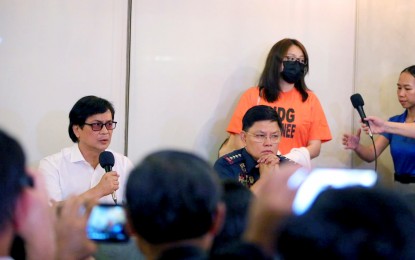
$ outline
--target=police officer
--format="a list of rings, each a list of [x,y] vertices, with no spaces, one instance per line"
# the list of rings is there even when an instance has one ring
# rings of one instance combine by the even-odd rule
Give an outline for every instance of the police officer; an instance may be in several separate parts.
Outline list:
[[[270,174],[278,171],[280,162],[290,160],[285,157],[278,155],[278,145],[281,139],[281,134],[282,124],[276,111],[271,107],[263,105],[259,105],[251,108],[247,111],[242,120],[242,126],[241,138],[246,147],[232,152],[221,157],[215,162],[214,167],[221,179],[232,179],[237,180],[255,192],[255,187],[260,181],[260,176],[264,174]]]

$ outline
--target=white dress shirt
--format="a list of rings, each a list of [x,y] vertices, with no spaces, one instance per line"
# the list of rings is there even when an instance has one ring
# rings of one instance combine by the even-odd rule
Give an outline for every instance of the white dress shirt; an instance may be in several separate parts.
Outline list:
[[[58,153],[46,157],[39,162],[39,170],[45,177],[46,185],[50,199],[57,201],[61,201],[66,199],[71,195],[80,195],[98,184],[104,174],[107,172],[99,165],[94,169],[84,158],[80,151],[77,143],[71,147],[65,148]],[[119,188],[116,192],[118,203],[122,203],[124,196],[126,182],[129,174],[133,167],[132,162],[124,155],[111,151],[113,154],[115,159],[115,163],[112,170],[117,172],[119,176]],[[114,203],[111,194],[102,197],[99,201],[101,203]]]

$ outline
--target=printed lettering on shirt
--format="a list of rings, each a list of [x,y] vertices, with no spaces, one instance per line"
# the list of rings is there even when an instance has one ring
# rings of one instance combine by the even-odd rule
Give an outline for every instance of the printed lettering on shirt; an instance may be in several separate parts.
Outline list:
[[[281,107],[274,107],[274,108],[277,112],[279,117],[282,121],[283,129],[281,129],[282,133],[281,133],[283,137],[293,139],[295,134],[296,124],[291,123],[295,121],[295,111],[293,108],[289,108],[286,110],[285,108]]]
[[[296,125],[294,124],[287,124],[283,123],[282,136],[286,138],[294,138],[294,136]]]

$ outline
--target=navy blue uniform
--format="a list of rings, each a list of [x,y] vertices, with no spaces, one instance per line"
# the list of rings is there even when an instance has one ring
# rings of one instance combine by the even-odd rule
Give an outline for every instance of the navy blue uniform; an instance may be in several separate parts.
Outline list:
[[[243,149],[236,150],[219,158],[214,164],[214,168],[219,175],[220,179],[233,179],[240,182],[244,185],[249,188],[260,178],[259,169],[254,167],[258,164],[254,158],[247,152],[245,148],[241,148]]]

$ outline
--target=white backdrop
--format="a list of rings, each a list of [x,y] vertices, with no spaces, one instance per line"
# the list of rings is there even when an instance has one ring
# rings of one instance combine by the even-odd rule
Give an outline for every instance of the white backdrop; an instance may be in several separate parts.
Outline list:
[[[113,138],[112,148],[122,153],[124,146],[125,88],[125,76],[127,1],[113,0],[75,0],[67,1],[45,0],[0,0],[0,7],[0,127],[19,139],[24,147],[28,156],[29,164],[36,167],[38,162],[42,157],[57,152],[62,148],[72,144],[67,132],[69,111],[76,101],[83,96],[92,94],[106,98],[114,103],[116,110],[116,118],[119,122]]]
[[[317,166],[374,167],[351,157],[351,152],[342,150],[341,135],[355,128],[358,117],[350,103],[349,96],[359,91],[365,99],[365,113],[381,115],[385,118],[403,111],[396,101],[395,85],[399,73],[403,68],[412,64],[414,59],[412,31],[414,3],[404,0],[225,0],[199,1],[193,0],[159,1],[133,0],[131,84],[129,119],[128,155],[135,163],[152,150],[171,147],[194,151],[213,162],[220,144],[227,135],[225,130],[236,103],[243,91],[256,84],[269,49],[277,41],[285,37],[296,38],[305,44],[310,56],[310,73],[306,80],[310,88],[316,92],[326,113],[334,139],[323,145],[321,155],[312,162]],[[112,149],[122,152],[124,147],[127,24],[128,0],[77,0],[65,1],[43,0],[1,0],[0,8],[0,126],[18,138],[25,148],[31,165],[36,166],[41,158],[71,144],[67,134],[68,114],[71,107],[82,96],[92,94],[112,100],[116,108],[116,120],[120,122],[114,134]],[[388,152],[384,152],[380,164],[381,171],[391,172],[392,166]]]
[[[321,154],[313,163],[318,166],[349,166],[351,161],[350,153],[341,148],[341,134],[351,129],[352,109],[349,98],[353,90],[354,75],[355,13],[355,1],[297,0],[242,0],[226,1],[220,0],[204,1],[184,0],[168,1],[146,0],[133,0],[132,68],[130,102],[129,157],[136,161],[152,150],[164,148],[179,148],[193,151],[214,162],[220,144],[227,135],[225,130],[237,101],[244,90],[256,84],[265,62],[265,57],[274,43],[283,38],[288,37],[299,39],[306,47],[310,57],[310,73],[306,80],[309,86],[318,96],[326,113],[333,136],[333,140],[323,145]]]

